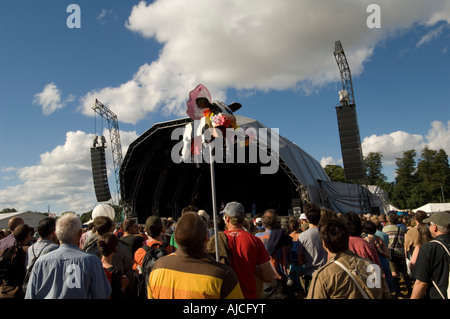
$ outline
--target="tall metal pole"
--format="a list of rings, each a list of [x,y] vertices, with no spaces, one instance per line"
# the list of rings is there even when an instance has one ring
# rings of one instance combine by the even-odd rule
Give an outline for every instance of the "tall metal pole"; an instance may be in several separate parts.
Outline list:
[[[209,147],[210,163],[211,185],[212,199],[213,213],[214,231],[215,241],[216,261],[220,262],[219,251],[218,233],[217,218],[217,211],[216,196],[215,175],[215,171],[213,158],[212,153],[212,147],[210,142]]]

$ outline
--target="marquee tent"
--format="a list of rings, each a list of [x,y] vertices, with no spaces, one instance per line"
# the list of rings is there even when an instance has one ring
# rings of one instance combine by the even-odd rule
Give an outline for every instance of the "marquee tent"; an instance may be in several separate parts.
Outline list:
[[[46,217],[46,216],[41,214],[29,211],[25,212],[20,212],[6,213],[0,214],[0,229],[3,229],[8,228],[8,221],[13,217],[18,216],[16,217],[21,217],[28,226],[33,227],[37,227],[40,220]]]
[[[172,139],[172,132],[192,122],[189,118],[155,124],[131,144],[124,158],[120,171],[122,199],[131,207],[133,217],[137,217],[139,222],[144,223],[147,216],[154,215],[179,217],[182,208],[189,204],[194,204],[212,213],[210,171],[209,164],[205,162],[197,163],[185,162],[175,163],[171,156],[173,148],[180,142],[179,138]],[[291,209],[306,200],[323,205],[319,180],[329,181],[327,174],[318,162],[297,145],[253,119],[236,115],[237,126],[244,129],[252,128],[258,133],[260,128],[267,132],[266,138],[261,138],[261,134],[253,138],[260,152],[275,155],[279,165],[276,174],[261,174],[261,169],[270,166],[259,159],[256,163],[250,163],[247,152],[245,163],[215,163],[215,172],[217,203],[226,203],[230,201],[241,201],[249,214],[251,205],[255,203],[258,213],[270,207],[277,209],[280,215],[287,215]],[[279,152],[270,143],[278,137]]]
[[[450,211],[450,203],[429,203],[413,210],[413,212],[420,210],[424,211],[429,214],[436,212],[446,211]]]

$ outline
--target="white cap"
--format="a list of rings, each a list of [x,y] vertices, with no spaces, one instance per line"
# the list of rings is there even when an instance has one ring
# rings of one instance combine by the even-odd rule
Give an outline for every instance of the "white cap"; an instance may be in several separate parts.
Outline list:
[[[199,210],[198,212],[198,216],[199,215],[205,218],[207,222],[209,221],[210,217],[208,213],[204,210]]]
[[[300,216],[300,219],[304,219],[307,220],[307,218],[305,214],[303,212]]]

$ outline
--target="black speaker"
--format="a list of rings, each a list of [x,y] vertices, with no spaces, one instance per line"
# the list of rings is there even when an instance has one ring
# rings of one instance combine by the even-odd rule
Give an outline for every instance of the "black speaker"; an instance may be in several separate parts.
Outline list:
[[[347,104],[336,107],[340,140],[344,167],[345,176],[348,181],[364,179],[364,165],[362,155],[360,138],[355,105],[351,104]]]
[[[105,153],[105,147],[96,147],[91,149],[91,160],[93,179],[94,186],[96,197],[98,202],[102,202],[110,200],[111,196],[108,183],[106,166]]]
[[[295,207],[301,207],[301,199],[299,198],[292,198],[291,202],[291,206],[292,208]]]

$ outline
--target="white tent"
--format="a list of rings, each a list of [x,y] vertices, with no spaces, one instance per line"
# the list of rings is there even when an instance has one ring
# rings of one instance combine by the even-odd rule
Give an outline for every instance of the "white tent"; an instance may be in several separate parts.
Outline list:
[[[429,203],[425,205],[420,207],[413,210],[413,212],[420,210],[424,211],[429,214],[431,213],[445,211],[450,211],[450,203]]]
[[[18,212],[6,213],[0,214],[0,229],[3,229],[8,228],[8,221],[13,217],[18,216],[16,217],[21,217],[28,226],[33,227],[37,227],[40,220],[41,220],[47,216],[37,213],[28,211],[26,212]]]

